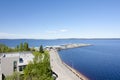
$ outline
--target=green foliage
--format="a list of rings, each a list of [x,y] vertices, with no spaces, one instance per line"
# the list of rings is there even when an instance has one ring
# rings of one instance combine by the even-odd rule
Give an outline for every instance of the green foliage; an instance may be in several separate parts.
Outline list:
[[[27,42],[25,42],[24,45],[24,51],[29,51],[29,46]]]
[[[29,51],[36,51],[34,47],[33,47],[29,49],[31,50]]]
[[[23,51],[23,43],[20,43],[20,45],[19,50],[22,51]]]
[[[29,51],[30,49],[29,50],[29,45],[26,41],[25,43],[20,43],[19,51]]]
[[[11,75],[6,77],[5,80],[20,80],[19,77],[20,77],[20,73],[19,72],[15,72]],[[21,78],[21,80],[22,80],[22,79]]]
[[[4,44],[0,44],[0,53],[11,52],[15,52],[22,51],[20,52],[25,51],[30,51],[29,45],[26,41],[24,44],[22,43],[21,42],[19,46],[18,44],[15,48],[11,48],[7,46]]]
[[[42,44],[39,49],[39,51],[40,53],[44,53],[44,50]]]
[[[2,44],[0,44],[0,52],[5,52],[8,48],[6,45]]]
[[[32,63],[31,61],[28,65],[28,67],[27,65],[24,71],[24,80],[53,80],[52,75],[52,73],[50,65],[49,54],[46,52],[43,53],[45,54],[41,54],[40,52],[33,52],[33,53],[35,57]]]
[[[10,48],[4,44],[0,44],[0,53],[10,52],[15,51],[11,48]]]
[[[18,44],[15,48],[15,51],[19,51],[19,46]]]

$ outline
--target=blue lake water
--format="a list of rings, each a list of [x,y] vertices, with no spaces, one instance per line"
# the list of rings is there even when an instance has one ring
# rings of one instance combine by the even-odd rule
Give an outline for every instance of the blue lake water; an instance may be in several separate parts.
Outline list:
[[[107,40],[103,41],[99,40],[97,42],[96,40],[94,44],[93,42],[93,46],[84,47],[80,48],[77,48],[65,50],[60,51],[59,53],[63,61],[77,70],[88,77],[91,80],[120,80],[120,40],[116,41],[117,40]]]
[[[82,40],[76,39],[62,40],[64,39],[58,40],[35,40],[29,39],[27,40],[0,40],[0,43],[3,43],[11,47],[13,47],[22,42],[27,42],[29,43],[31,47],[33,47],[41,45],[41,44],[45,46],[50,45],[55,45],[71,43],[86,43],[93,44],[93,46],[84,47],[71,49],[63,50],[60,51],[59,54],[63,61],[74,68],[80,72],[84,75],[86,76],[91,80],[120,80],[120,40]]]

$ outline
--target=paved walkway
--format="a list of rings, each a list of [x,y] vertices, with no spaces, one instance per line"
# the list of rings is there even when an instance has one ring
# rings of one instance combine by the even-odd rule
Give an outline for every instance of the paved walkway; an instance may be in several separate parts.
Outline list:
[[[57,51],[52,49],[51,51],[50,49],[50,61],[52,70],[58,75],[58,78],[55,80],[89,80],[83,76],[82,75],[78,77],[77,75],[76,77],[76,74],[72,72],[69,68],[64,65],[59,56]]]

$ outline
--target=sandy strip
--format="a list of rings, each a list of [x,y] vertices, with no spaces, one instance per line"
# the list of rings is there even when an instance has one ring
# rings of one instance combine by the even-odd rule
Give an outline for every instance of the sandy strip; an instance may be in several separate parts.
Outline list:
[[[62,61],[58,54],[59,53],[55,50],[52,49],[48,52],[50,52],[50,62],[52,70],[58,75],[58,78],[55,80],[88,80],[88,78],[87,78],[78,72],[74,69],[69,66],[63,62]]]

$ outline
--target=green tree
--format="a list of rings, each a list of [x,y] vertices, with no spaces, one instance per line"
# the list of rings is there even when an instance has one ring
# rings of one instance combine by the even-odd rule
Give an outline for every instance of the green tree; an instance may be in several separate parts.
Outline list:
[[[19,51],[19,46],[18,44],[15,48],[15,51]]]
[[[23,51],[23,43],[20,43],[20,48],[19,46],[20,51]]]
[[[33,74],[33,70],[32,72],[33,67],[33,63],[31,61],[26,67],[24,70],[24,80],[32,80]]]
[[[24,45],[24,51],[29,51],[29,46],[27,42],[25,42]]]
[[[5,45],[4,44],[0,44],[0,52],[3,53],[4,51]]]
[[[40,53],[44,53],[44,50],[42,44],[39,49],[39,51]]]
[[[24,80],[53,80],[51,68],[50,66],[49,55],[47,52],[44,52],[44,54],[42,54],[39,52],[35,52],[33,53],[35,56],[33,62],[29,63],[26,67],[24,71]]]
[[[11,48],[10,48],[4,44],[0,44],[0,52],[2,53],[6,52],[10,52],[11,50]]]

